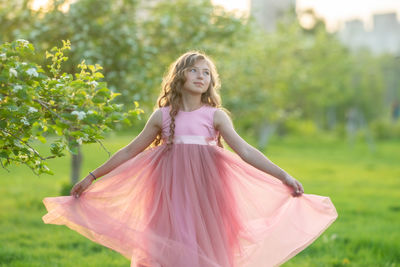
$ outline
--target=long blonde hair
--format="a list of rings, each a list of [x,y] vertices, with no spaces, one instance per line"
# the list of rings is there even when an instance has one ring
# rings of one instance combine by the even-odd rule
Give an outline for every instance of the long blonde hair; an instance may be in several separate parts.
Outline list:
[[[210,57],[199,51],[194,50],[186,52],[182,55],[170,65],[167,73],[163,78],[161,91],[156,104],[155,109],[160,107],[171,106],[169,114],[171,118],[170,127],[170,134],[168,138],[167,145],[169,149],[173,143],[175,128],[175,116],[177,115],[182,103],[182,89],[186,80],[185,76],[185,72],[196,63],[200,60],[205,60],[210,68],[211,78],[210,84],[206,92],[203,93],[201,97],[201,103],[210,105],[210,106],[219,108],[230,114],[229,111],[222,107],[221,98],[218,92],[221,86],[219,76],[214,63],[213,62]],[[150,147],[158,146],[161,141],[161,131],[160,131]],[[224,147],[221,141],[221,136],[218,132],[217,145],[221,147]]]

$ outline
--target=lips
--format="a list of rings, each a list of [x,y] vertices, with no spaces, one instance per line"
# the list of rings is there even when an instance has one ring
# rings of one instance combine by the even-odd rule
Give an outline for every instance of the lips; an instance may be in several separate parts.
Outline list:
[[[203,87],[204,84],[200,82],[194,82],[194,84],[198,85],[202,85]]]

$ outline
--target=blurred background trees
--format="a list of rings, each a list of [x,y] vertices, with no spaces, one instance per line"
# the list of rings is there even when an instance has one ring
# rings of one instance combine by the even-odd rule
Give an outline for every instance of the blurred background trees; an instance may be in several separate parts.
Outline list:
[[[123,104],[126,111],[134,107],[134,101],[138,101],[147,115],[153,110],[160,88],[162,77],[169,64],[181,54],[192,49],[202,50],[211,56],[216,62],[222,81],[221,93],[224,106],[232,112],[235,125],[238,131],[256,141],[259,148],[264,150],[270,137],[294,134],[310,136],[329,135],[338,138],[346,138],[351,142],[360,137],[372,144],[375,138],[400,138],[400,126],[398,101],[400,97],[400,58],[389,54],[377,56],[366,49],[354,53],[339,42],[336,36],[326,31],[324,21],[309,12],[315,22],[313,27],[306,29],[299,24],[298,15],[292,7],[278,22],[277,31],[265,32],[252,17],[248,18],[227,11],[220,7],[213,6],[209,0],[142,1],[138,0],[79,0],[75,1],[49,0],[47,6],[39,10],[32,10],[33,0],[15,1],[0,0],[0,43],[21,39],[29,40],[38,51],[31,59],[41,65],[45,65],[44,53],[52,47],[60,44],[61,40],[71,40],[70,59],[61,66],[66,73],[75,73],[77,65],[83,60],[88,64],[98,64],[103,67],[104,81],[113,92],[121,94],[114,100]],[[144,120],[136,120],[133,125],[139,129],[144,125]]]

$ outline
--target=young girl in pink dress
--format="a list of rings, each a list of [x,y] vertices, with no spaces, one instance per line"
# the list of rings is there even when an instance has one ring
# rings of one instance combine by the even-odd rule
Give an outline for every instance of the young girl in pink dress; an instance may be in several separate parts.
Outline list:
[[[245,141],[236,133],[227,111],[222,107],[218,91],[220,84],[215,66],[209,57],[197,51],[190,51],[179,57],[171,66],[163,81],[161,93],[157,101],[158,106],[150,117],[141,133],[129,144],[117,152],[107,161],[74,186],[71,191],[71,196],[47,197],[42,200],[49,213],[43,216],[44,223],[65,225],[95,242],[115,250],[131,260],[131,266],[172,267],[260,267],[277,266],[291,258],[309,245],[331,225],[338,215],[329,197],[304,193],[302,184]],[[235,153],[223,148],[221,137],[225,140]]]

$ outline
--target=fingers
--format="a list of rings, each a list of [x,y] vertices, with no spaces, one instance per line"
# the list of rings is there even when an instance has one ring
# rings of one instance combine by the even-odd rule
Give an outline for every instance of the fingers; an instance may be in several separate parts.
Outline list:
[[[76,198],[79,198],[80,197],[80,193],[77,192],[72,195]]]
[[[296,180],[295,181],[293,185],[294,192],[291,194],[296,197],[297,196],[301,196],[304,192],[304,190],[301,184],[301,183]]]
[[[73,187],[70,192],[70,195],[73,196],[74,195],[76,191],[75,187]]]
[[[76,198],[78,198],[80,196],[81,192],[81,187],[79,184],[78,186],[74,186],[71,191],[70,193],[72,194],[70,195]]]
[[[304,193],[304,189],[302,185],[299,181],[297,181],[298,185],[298,190],[301,192],[299,193]]]
[[[292,178],[289,180],[285,180],[284,183],[285,184],[293,189],[293,192],[290,194],[293,196],[300,196],[303,191],[301,185],[296,179]]]
[[[86,182],[89,180],[85,179],[74,185],[70,192],[70,195],[76,198],[80,197],[83,191],[85,191],[90,185],[90,183]]]

